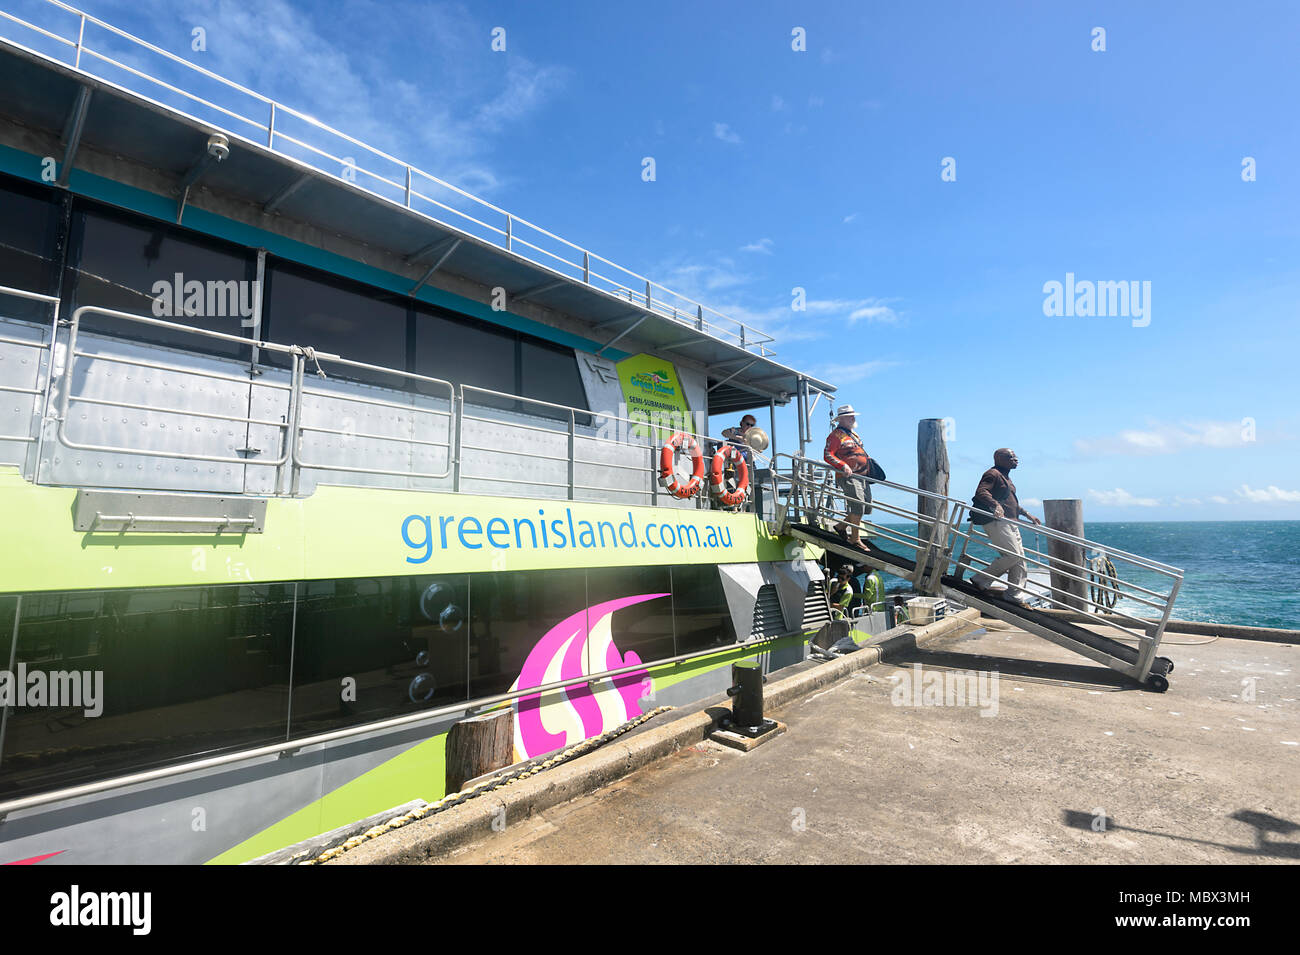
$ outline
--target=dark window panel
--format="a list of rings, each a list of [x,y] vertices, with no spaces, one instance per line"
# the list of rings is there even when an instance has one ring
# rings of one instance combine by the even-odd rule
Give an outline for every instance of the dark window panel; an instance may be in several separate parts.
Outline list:
[[[521,342],[521,395],[574,408],[589,408],[574,352],[557,345],[524,338]],[[567,419],[567,414],[524,402],[524,410],[530,413]],[[575,424],[588,426],[592,421],[590,415],[575,415]]]
[[[252,305],[253,253],[209,241],[160,222],[79,206],[73,215],[68,287],[73,290],[73,308],[92,305],[248,339],[245,308]],[[92,314],[83,319],[82,328],[193,351],[239,358],[250,358],[250,347]],[[202,315],[176,314],[174,290],[171,315],[155,313],[155,303],[162,291],[160,281],[172,290],[180,284],[182,312],[185,305],[185,285],[196,281],[204,286]],[[208,295],[208,288],[221,294]]]
[[[314,581],[301,584],[295,643],[291,736],[300,737],[404,714],[464,700],[468,628],[467,584],[465,576],[455,576]]]
[[[62,205],[57,199],[41,190],[5,178],[0,180],[0,285],[41,294],[53,294],[56,276],[56,240]],[[50,321],[50,306],[6,295],[0,297],[0,316],[38,322]]]
[[[329,282],[306,270],[280,263],[268,267],[267,311],[264,339],[286,345],[301,345],[363,363],[404,371],[407,367],[407,309],[403,300],[394,296]],[[408,386],[405,377],[326,363],[324,367],[328,375],[399,389]],[[267,364],[288,368],[290,357],[267,351],[262,357]]]
[[[505,693],[519,676],[525,663],[543,641],[563,621],[586,610],[587,604],[584,569],[477,574],[471,578],[472,634],[471,676],[470,693],[474,697]],[[521,528],[526,541],[529,530]]]
[[[624,658],[633,651],[642,662],[647,663],[674,656],[673,600],[670,575],[668,567],[637,567],[633,568],[596,568],[588,571],[588,604],[593,607],[613,601],[623,601],[636,597],[651,597],[614,610],[610,619],[611,634],[617,654]],[[593,656],[589,664],[592,672],[615,668],[608,659]],[[598,620],[591,620],[592,629],[598,626]]]
[[[456,385],[463,384],[511,394],[516,393],[517,343],[514,333],[418,311],[416,315],[414,369],[417,373],[446,380]],[[512,409],[516,402],[471,393],[468,400],[473,404]],[[420,384],[420,390],[439,395],[440,388]]]
[[[106,592],[79,592],[23,596],[18,633],[17,661],[32,671],[102,672],[102,714],[88,718],[83,707],[11,707],[0,765],[0,793],[7,795],[58,788],[168,763],[282,740],[286,731],[293,594],[292,585],[257,585]]]
[[[711,565],[687,565],[672,567],[673,602],[676,627],[676,653],[681,654],[734,644],[737,639],[717,566]]]

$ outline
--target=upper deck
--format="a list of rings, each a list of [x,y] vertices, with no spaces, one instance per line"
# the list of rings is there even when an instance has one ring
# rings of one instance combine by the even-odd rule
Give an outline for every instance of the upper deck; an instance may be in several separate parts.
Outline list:
[[[831,391],[833,386],[777,362],[772,338],[391,155],[65,4],[49,0],[24,18],[0,10],[0,147],[19,151],[4,156],[6,168],[31,177],[40,167],[24,159],[57,159],[57,185],[119,203],[122,191],[104,188],[104,179],[166,201],[148,202],[152,213],[204,231],[218,219],[322,250],[369,268],[378,283],[417,300],[464,308],[491,322],[505,317],[482,307],[503,289],[507,314],[585,341],[591,351],[615,357],[638,352],[660,354],[703,375],[709,415],[786,402],[807,382],[814,390]],[[213,133],[225,137],[229,153],[219,160],[209,147]]]

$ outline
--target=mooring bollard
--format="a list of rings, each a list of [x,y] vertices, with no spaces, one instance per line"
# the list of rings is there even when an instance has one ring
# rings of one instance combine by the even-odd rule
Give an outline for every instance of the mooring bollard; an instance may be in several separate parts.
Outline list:
[[[733,686],[728,689],[728,695],[733,698],[733,712],[732,721],[735,727],[757,729],[763,725],[763,685],[765,678],[759,661],[740,661],[732,666]]]

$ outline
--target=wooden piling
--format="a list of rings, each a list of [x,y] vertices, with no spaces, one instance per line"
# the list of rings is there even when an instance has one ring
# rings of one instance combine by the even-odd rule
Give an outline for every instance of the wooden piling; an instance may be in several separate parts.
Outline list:
[[[1048,548],[1052,599],[1061,602],[1054,607],[1064,606],[1081,611],[1087,611],[1089,607],[1085,582],[1068,577],[1058,571],[1058,564],[1062,570],[1080,577],[1087,576],[1078,568],[1084,565],[1084,545],[1060,541],[1048,536]],[[1047,527],[1080,538],[1084,538],[1084,525],[1082,512],[1082,501],[1078,499],[1044,500],[1044,519]],[[1079,566],[1067,567],[1061,562],[1068,562]]]
[[[446,748],[446,793],[459,792],[468,780],[507,766],[513,762],[514,714],[512,709],[506,708],[464,719],[453,725],[447,735]]]
[[[920,419],[918,426],[917,450],[918,462],[918,488],[947,496],[949,488],[949,460],[946,448],[943,419]],[[917,512],[932,520],[940,515],[942,508],[941,503],[919,495]]]

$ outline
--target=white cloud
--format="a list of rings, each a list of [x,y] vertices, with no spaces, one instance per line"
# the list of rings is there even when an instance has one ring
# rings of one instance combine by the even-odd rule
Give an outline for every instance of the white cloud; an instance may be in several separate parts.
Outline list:
[[[1200,506],[1202,503],[1200,499],[1194,498],[1190,498],[1179,496],[1175,496],[1171,504],[1176,507],[1183,506]]]
[[[853,212],[851,215],[845,216],[843,220],[842,219],[843,224],[848,224],[853,222],[857,218],[858,214]]]
[[[1210,497],[1210,501],[1217,504],[1226,504],[1230,503],[1229,499],[1225,497],[1218,495],[1214,495]]]
[[[875,375],[881,372],[904,364],[903,362],[882,360],[875,360],[853,364],[833,364],[820,366],[813,372],[816,376],[839,386],[856,382]]]
[[[804,311],[793,312],[791,296],[783,296],[774,300],[765,294],[761,304],[747,290],[755,281],[755,276],[740,266],[732,256],[722,255],[709,262],[677,255],[660,263],[646,274],[661,276],[665,287],[691,300],[703,302],[727,317],[743,322],[774,337],[778,349],[790,343],[820,340],[857,322],[880,323],[900,323],[905,321],[886,304],[896,299],[867,298],[857,299],[829,299],[807,298]],[[747,259],[750,264],[759,260]]]
[[[746,252],[753,252],[771,255],[773,251],[773,240],[769,238],[763,238],[742,247],[741,251]]]
[[[738,134],[731,130],[729,124],[717,122],[713,122],[713,133],[716,138],[724,142],[735,144],[742,144],[742,139]]]
[[[1040,498],[1024,498],[1020,503],[1025,506],[1036,507],[1042,507],[1043,502]]]
[[[1254,503],[1273,503],[1300,502],[1300,490],[1294,491],[1286,491],[1272,484],[1262,489],[1253,489],[1248,484],[1244,484],[1234,492],[1239,499]]]
[[[898,324],[901,320],[900,316],[890,307],[877,300],[866,300],[851,311],[848,318],[851,324],[863,320],[869,323]]]
[[[1075,451],[1082,456],[1131,455],[1144,456],[1173,453],[1196,447],[1221,448],[1241,447],[1254,442],[1254,432],[1241,421],[1201,421],[1177,425],[1149,422],[1146,430],[1132,429],[1122,431],[1115,435],[1078,439],[1074,443]]]
[[[771,108],[775,111],[780,111],[785,109],[785,101],[780,95],[773,94],[771,101]]]
[[[809,96],[808,104],[810,108],[819,108],[824,105],[825,101],[824,97],[816,95]]]
[[[1159,499],[1138,497],[1121,488],[1117,488],[1107,491],[1101,491],[1089,489],[1087,493],[1090,501],[1098,505],[1122,507],[1154,507],[1160,504]]]
[[[132,30],[132,20],[150,25],[133,31],[165,47],[180,28],[187,57],[191,24],[208,30],[208,51],[194,57],[205,67],[470,192],[490,193],[502,185],[490,159],[513,131],[563,89],[570,75],[566,68],[536,64],[516,50],[502,57],[466,55],[467,50],[487,47],[487,27],[463,5],[356,2],[331,12],[328,22],[283,0],[247,4],[238,0],[135,0],[121,4],[121,15],[103,11],[106,18]],[[277,128],[335,156],[354,156],[359,167],[393,178],[400,178],[393,164],[282,112]],[[373,24],[390,20],[406,26],[381,44],[359,34]],[[420,190],[452,205],[465,202],[421,181]],[[251,109],[246,98],[217,100],[239,112]],[[148,61],[125,61],[155,73],[159,60],[152,56]],[[331,162],[286,144],[314,164]],[[417,50],[422,56],[414,71],[402,67]]]

